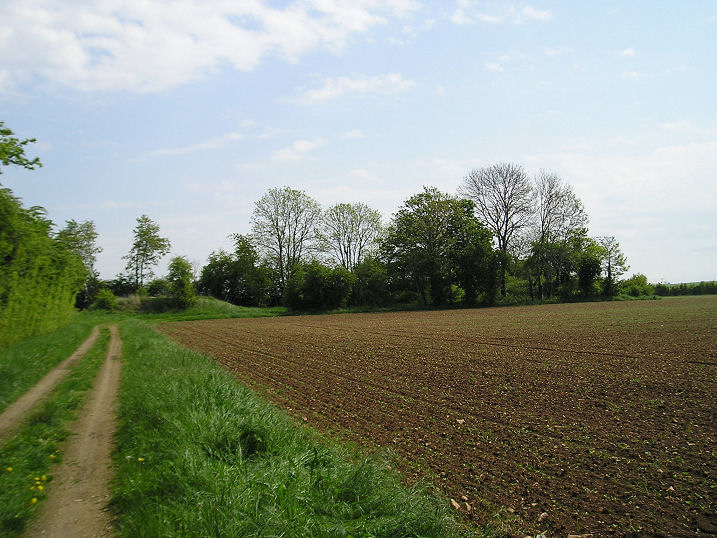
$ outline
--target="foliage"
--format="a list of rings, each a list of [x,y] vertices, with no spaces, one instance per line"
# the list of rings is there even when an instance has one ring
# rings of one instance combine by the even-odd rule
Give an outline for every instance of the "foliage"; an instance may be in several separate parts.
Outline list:
[[[371,307],[382,307],[388,305],[391,300],[391,294],[389,288],[389,279],[388,272],[385,265],[375,258],[369,256],[356,265],[353,271],[356,279],[352,291],[351,304],[356,305],[363,305]]]
[[[330,310],[345,306],[351,294],[354,283],[356,279],[355,275],[342,267],[328,268],[317,261],[313,261],[309,264],[297,266],[285,289],[284,305],[294,310]]]
[[[258,398],[213,361],[173,343],[141,323],[131,320],[122,325],[124,371],[120,396],[120,420],[115,457],[117,472],[111,504],[117,515],[117,536],[438,536],[450,538],[461,533],[446,502],[416,487],[403,486],[398,476],[387,468],[387,460],[366,457],[322,438],[293,422],[288,416]]]
[[[617,294],[618,290],[616,283],[619,276],[625,272],[629,267],[626,262],[626,258],[622,252],[619,244],[615,238],[611,236],[599,237],[597,241],[602,248],[602,264],[604,272],[603,293],[606,297],[611,297]]]
[[[696,295],[717,294],[717,281],[705,281],[698,283],[689,283],[671,284],[659,283],[654,285],[655,293],[660,296],[675,296]]]
[[[35,143],[36,139],[32,138],[21,140],[15,137],[13,131],[5,126],[3,121],[0,121],[0,162],[3,166],[16,165],[33,171],[37,167],[41,167],[42,165],[38,157],[30,159],[25,156],[25,146],[30,143]],[[2,174],[2,167],[0,167],[0,174]]]
[[[283,294],[286,285],[298,264],[306,260],[311,253],[318,250],[319,230],[321,214],[321,209],[318,203],[302,191],[286,187],[271,189],[256,203],[252,217],[252,236],[254,243],[277,274],[277,287],[279,295]]]
[[[170,261],[169,268],[169,272],[167,277],[169,296],[176,308],[185,309],[193,304],[196,295],[193,280],[193,271],[190,263],[185,257],[177,256]]]
[[[228,253],[222,250],[210,254],[208,262],[203,268],[198,283],[199,292],[237,305],[248,306],[260,306],[278,301],[272,301],[271,292],[272,288],[270,276],[273,272],[268,267],[258,264],[258,256],[256,250],[248,237],[234,233],[235,253]]]
[[[122,257],[127,261],[126,269],[132,278],[135,291],[143,287],[145,279],[153,277],[153,267],[157,265],[160,259],[169,252],[171,244],[168,239],[159,236],[159,225],[151,220],[147,215],[142,215],[136,219],[137,224],[133,231],[134,239],[132,246],[128,254]]]
[[[633,297],[651,296],[655,294],[655,290],[653,286],[649,284],[646,276],[638,273],[625,280],[621,281],[619,287],[621,292]]]
[[[8,189],[0,189],[0,290],[0,347],[34,334],[49,331],[67,322],[74,309],[75,298],[87,276],[80,257],[63,242],[54,237],[51,232],[53,224],[47,217],[44,209],[40,207],[24,208]]]
[[[102,310],[112,312],[119,309],[119,304],[115,295],[110,289],[104,288],[98,292],[92,307],[93,310]]]
[[[362,203],[339,203],[326,210],[323,215],[322,238],[335,261],[349,271],[353,270],[365,257],[375,253],[378,240],[382,230],[381,219],[381,213]]]
[[[79,223],[73,219],[66,221],[65,227],[57,233],[57,239],[65,244],[67,248],[76,253],[82,261],[87,275],[83,288],[78,294],[76,304],[77,308],[86,308],[91,304],[100,288],[98,278],[98,274],[94,267],[96,257],[103,249],[96,245],[97,234],[93,220]]]
[[[491,235],[477,220],[473,214],[473,204],[467,200],[460,200],[432,188],[424,187],[423,192],[409,198],[394,216],[381,247],[381,254],[386,263],[392,284],[401,289],[412,288],[425,304],[439,305],[454,302],[453,284],[461,284],[467,292],[467,302],[474,304],[477,292],[490,288],[489,268],[492,251],[490,244]]]

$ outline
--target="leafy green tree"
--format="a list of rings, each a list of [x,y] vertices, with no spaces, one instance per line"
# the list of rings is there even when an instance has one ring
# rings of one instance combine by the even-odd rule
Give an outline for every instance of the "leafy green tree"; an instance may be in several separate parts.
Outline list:
[[[45,209],[40,207],[23,208],[19,199],[13,196],[9,189],[0,189],[0,280],[0,347],[28,336],[51,330],[66,322],[74,309],[75,298],[85,279],[86,273],[79,256],[51,234],[53,223],[48,219]]]
[[[131,276],[136,290],[144,286],[145,279],[153,277],[153,268],[158,264],[160,259],[169,252],[171,244],[169,240],[159,235],[159,225],[153,221],[145,214],[136,219],[137,224],[133,231],[134,239],[130,252],[122,258],[128,261],[126,269]]]
[[[580,254],[578,265],[578,285],[584,298],[588,298],[595,294],[596,281],[601,272],[602,248],[594,241],[589,239]]]
[[[372,307],[386,306],[391,301],[391,295],[389,287],[389,278],[386,266],[377,259],[372,257],[367,257],[356,265],[353,271],[356,279],[353,289],[351,302],[355,305],[364,305]]]
[[[310,263],[297,266],[291,278],[287,284],[285,292],[285,305],[294,310],[329,310],[345,306],[351,294],[353,285],[356,277],[343,267],[330,268],[315,260]]]
[[[468,290],[468,302],[473,301],[485,275],[484,255],[490,251],[490,232],[483,227],[474,215],[472,202],[455,198],[434,188],[424,187],[424,191],[409,198],[394,216],[382,245],[382,255],[385,260],[394,284],[412,287],[424,303],[437,305],[454,302],[453,285],[458,283]]]
[[[321,209],[318,203],[302,191],[286,187],[271,189],[256,203],[252,217],[252,235],[254,243],[277,273],[278,280],[277,285],[279,292],[283,294],[284,289],[296,266],[319,249],[319,230],[321,215]]]
[[[655,288],[648,283],[647,277],[643,274],[638,273],[625,280],[620,283],[620,288],[624,294],[625,293],[633,297],[650,296],[655,295]]]
[[[174,256],[170,262],[167,280],[169,291],[169,295],[173,303],[179,308],[186,308],[192,305],[195,300],[195,291],[193,281],[193,270],[191,264],[185,257],[179,256]]]
[[[629,269],[624,255],[617,240],[612,236],[604,236],[597,239],[598,244],[602,247],[602,266],[604,273],[603,290],[603,294],[608,297],[614,296],[617,292],[616,281],[623,273]]]
[[[96,294],[100,290],[99,276],[94,266],[97,256],[103,249],[96,245],[97,233],[93,221],[78,222],[73,219],[66,221],[65,227],[57,233],[56,237],[81,258],[87,275],[83,288],[78,294],[76,304],[77,308],[86,308],[93,302]]]
[[[30,143],[36,143],[36,138],[30,138],[21,140],[15,137],[13,131],[5,126],[3,121],[0,121],[0,163],[4,166],[14,165],[33,170],[42,165],[38,157],[30,159],[25,156],[25,146]],[[0,167],[0,174],[2,174],[2,167]]]
[[[375,253],[377,242],[382,230],[381,213],[363,203],[341,203],[333,206],[324,212],[322,223],[322,238],[335,261],[350,272],[367,256]]]

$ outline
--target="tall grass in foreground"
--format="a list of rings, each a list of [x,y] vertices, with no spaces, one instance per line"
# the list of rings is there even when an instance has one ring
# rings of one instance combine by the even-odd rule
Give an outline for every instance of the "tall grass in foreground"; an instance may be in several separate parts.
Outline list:
[[[72,354],[89,335],[93,326],[100,322],[101,316],[83,313],[75,315],[70,323],[49,333],[31,337],[5,348],[0,349],[0,412],[29,389],[54,367]]]
[[[287,415],[257,397],[212,361],[170,341],[141,322],[129,320],[121,325],[124,367],[120,399],[120,425],[116,458],[118,473],[113,486],[113,505],[117,515],[120,536],[394,536],[456,536],[466,533],[455,522],[446,502],[418,488],[404,486],[387,461],[367,458],[336,444],[330,444],[306,428],[295,425]]]
[[[15,536],[22,532],[44,498],[48,484],[52,479],[52,466],[62,459],[62,443],[68,436],[70,423],[74,420],[105,358],[109,339],[109,332],[103,328],[96,344],[57,387],[52,391],[45,402],[30,415],[15,437],[0,449],[0,536]]]

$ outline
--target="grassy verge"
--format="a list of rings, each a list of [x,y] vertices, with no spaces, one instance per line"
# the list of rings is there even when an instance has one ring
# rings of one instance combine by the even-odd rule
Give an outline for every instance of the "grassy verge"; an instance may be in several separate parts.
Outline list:
[[[52,466],[61,460],[61,443],[69,434],[68,425],[75,419],[79,409],[105,357],[109,338],[108,330],[102,329],[98,342],[55,389],[38,409],[34,411],[12,440],[0,449],[0,536],[19,536],[44,498],[46,483],[52,480]]]
[[[146,321],[180,321],[208,319],[263,317],[271,317],[286,314],[286,307],[246,307],[234,305],[211,297],[199,297],[194,305],[184,310],[158,313],[140,313],[135,316]]]
[[[367,457],[337,444],[331,444],[308,429],[294,424],[290,418],[237,383],[230,375],[212,361],[175,344],[137,320],[129,320],[120,325],[123,342],[123,377],[120,398],[120,425],[116,458],[118,473],[113,486],[113,506],[118,515],[119,536],[167,536],[184,534],[198,536],[457,536],[467,532],[456,525],[447,503],[419,488],[404,486],[385,460]]]
[[[75,316],[70,323],[56,330],[46,334],[34,336],[0,350],[0,411],[4,410],[7,406],[23,394],[43,377],[51,369],[72,354],[90,334],[92,327],[103,319],[102,315],[83,313]]]

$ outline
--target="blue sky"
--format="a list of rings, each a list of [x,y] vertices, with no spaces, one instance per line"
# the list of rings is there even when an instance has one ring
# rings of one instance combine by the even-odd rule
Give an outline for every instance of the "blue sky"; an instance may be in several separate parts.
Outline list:
[[[393,0],[211,1],[107,0],[103,1],[5,0],[0,21],[0,118],[20,136],[38,138],[29,155],[39,155],[45,167],[35,171],[4,169],[0,181],[29,205],[43,205],[58,225],[70,218],[95,221],[102,249],[97,266],[103,278],[112,278],[125,267],[121,257],[129,250],[136,218],[146,212],[172,242],[172,252],[203,264],[211,251],[230,247],[229,233],[249,233],[253,205],[269,188],[283,186],[304,190],[326,207],[338,202],[362,201],[382,212],[386,222],[407,198],[428,184],[453,194],[471,169],[506,160],[520,164],[533,174],[545,168],[572,185],[587,209],[591,236],[614,235],[627,255],[631,273],[642,272],[653,282],[717,280],[717,2],[443,1]]]

